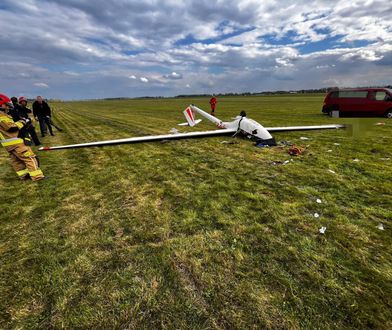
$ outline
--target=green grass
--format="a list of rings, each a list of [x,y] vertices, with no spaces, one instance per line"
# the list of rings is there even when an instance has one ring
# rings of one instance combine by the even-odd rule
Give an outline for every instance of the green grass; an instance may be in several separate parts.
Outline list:
[[[18,181],[3,150],[0,157],[1,211],[0,232],[0,329],[86,328],[118,329],[246,329],[250,328],[293,329],[392,329],[392,151],[392,122],[385,119],[332,119],[320,114],[322,95],[293,95],[285,96],[220,98],[217,109],[218,116],[226,120],[246,109],[249,117],[269,126],[339,123],[355,123],[353,130],[275,133],[276,139],[308,146],[304,155],[290,158],[285,147],[265,149],[255,147],[252,142],[240,139],[234,144],[221,144],[229,137],[223,137],[39,153],[43,171],[51,179],[36,183]],[[69,102],[54,104],[56,120],[66,131],[43,139],[46,145],[56,145],[161,133],[165,134],[183,120],[181,112],[190,102],[208,110],[208,99],[164,99],[152,100]],[[197,130],[213,129],[212,125],[202,121]],[[292,158],[288,165],[271,164]],[[324,236],[317,231],[323,226],[328,227]],[[373,126],[378,121],[386,121],[386,126]],[[384,232],[376,228],[379,223],[385,226]],[[301,136],[310,137],[307,141],[299,140]],[[313,215],[316,211],[321,215],[317,220]]]

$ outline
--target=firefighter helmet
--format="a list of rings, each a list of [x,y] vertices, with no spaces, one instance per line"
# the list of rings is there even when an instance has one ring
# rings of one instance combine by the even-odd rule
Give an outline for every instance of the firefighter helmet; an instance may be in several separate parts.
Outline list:
[[[12,104],[10,98],[3,94],[0,94],[0,107],[4,104],[9,105],[7,106],[12,106]]]

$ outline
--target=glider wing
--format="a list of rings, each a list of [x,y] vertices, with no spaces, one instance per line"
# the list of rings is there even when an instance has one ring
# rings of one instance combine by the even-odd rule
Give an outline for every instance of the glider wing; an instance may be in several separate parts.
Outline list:
[[[270,132],[291,131],[295,131],[314,130],[333,129],[345,128],[345,125],[333,124],[331,125],[324,125],[304,126],[299,126],[279,127],[264,127]]]
[[[160,135],[155,135],[140,137],[134,137],[114,140],[110,140],[77,144],[67,145],[62,146],[44,147],[39,148],[39,151],[45,151],[65,149],[70,149],[88,147],[96,147],[110,145],[126,144],[147,142],[167,140],[173,140],[194,138],[203,137],[215,136],[230,135],[235,133],[236,129],[221,129],[217,130],[196,132],[183,133]]]

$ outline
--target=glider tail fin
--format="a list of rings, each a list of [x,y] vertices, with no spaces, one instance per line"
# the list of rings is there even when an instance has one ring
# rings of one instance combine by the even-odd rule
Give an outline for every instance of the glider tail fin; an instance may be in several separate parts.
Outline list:
[[[198,121],[195,120],[195,115],[191,108],[189,107],[187,107],[183,112],[189,126],[192,127],[196,125]]]
[[[209,114],[197,107],[193,105],[189,105],[183,112],[185,117],[187,121],[187,123],[182,123],[177,125],[181,126],[185,126],[188,125],[192,127],[196,125],[203,120],[197,119],[196,121],[195,117],[196,113],[216,124],[218,127],[223,128],[223,124],[221,120]]]

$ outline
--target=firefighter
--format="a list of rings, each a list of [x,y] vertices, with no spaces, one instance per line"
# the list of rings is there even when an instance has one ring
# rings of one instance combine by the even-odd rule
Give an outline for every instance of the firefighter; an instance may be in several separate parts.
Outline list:
[[[19,98],[19,104],[17,109],[18,113],[21,118],[30,118],[28,114],[32,114],[32,110],[28,108],[27,107],[27,98],[26,98],[22,96],[20,97]],[[41,143],[37,135],[33,122],[32,122],[28,125],[26,125],[26,131],[28,132],[32,139],[35,145],[37,146],[41,145]]]
[[[209,102],[211,107],[211,115],[215,116],[215,110],[217,102],[217,100],[215,96],[213,95],[210,100]]]
[[[42,171],[40,170],[37,158],[29,146],[24,145],[24,140],[18,137],[19,131],[21,129],[32,121],[28,118],[24,118],[15,122],[9,114],[8,115],[9,110],[13,108],[11,101],[6,95],[0,94],[0,142],[10,155],[11,163],[19,178],[24,179],[30,179],[34,181],[38,181],[45,178]]]
[[[27,99],[23,96],[19,98],[19,105],[17,97],[10,97],[13,105],[13,109],[10,109],[8,113],[12,118],[16,122],[24,118],[30,118],[29,115],[33,112],[25,106],[27,106]],[[26,145],[31,145],[31,139],[36,146],[42,145],[37,135],[35,129],[34,124],[32,121],[24,127],[19,131],[19,137],[24,139]]]

